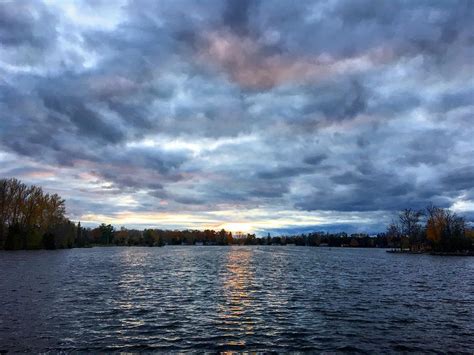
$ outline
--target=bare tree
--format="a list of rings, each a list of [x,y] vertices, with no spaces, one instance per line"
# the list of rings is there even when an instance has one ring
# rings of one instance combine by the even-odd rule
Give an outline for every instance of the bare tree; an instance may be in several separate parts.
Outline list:
[[[408,209],[404,209],[399,215],[399,220],[402,237],[407,237],[409,241],[410,248],[421,236],[423,228],[421,223],[421,219],[423,216],[423,212],[419,210],[415,210],[410,208]]]

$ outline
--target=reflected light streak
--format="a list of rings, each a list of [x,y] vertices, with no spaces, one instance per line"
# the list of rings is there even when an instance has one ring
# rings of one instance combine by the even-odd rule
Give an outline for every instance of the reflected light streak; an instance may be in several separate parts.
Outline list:
[[[231,334],[252,335],[254,331],[256,320],[252,310],[254,310],[254,298],[252,294],[252,289],[254,282],[254,274],[251,263],[253,259],[253,250],[242,247],[231,247],[228,253],[223,277],[222,292],[225,299],[225,303],[220,305],[219,310],[219,317],[221,321],[220,327]],[[241,340],[230,339],[224,344],[234,346],[244,346],[245,342]]]

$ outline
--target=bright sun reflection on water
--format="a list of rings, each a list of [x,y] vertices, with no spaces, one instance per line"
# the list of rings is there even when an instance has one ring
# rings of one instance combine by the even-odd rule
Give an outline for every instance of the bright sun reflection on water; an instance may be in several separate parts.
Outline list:
[[[225,267],[226,278],[225,278],[222,286],[225,299],[225,305],[221,306],[219,310],[219,317],[221,320],[221,325],[222,329],[230,334],[254,335],[255,320],[254,316],[249,311],[253,309],[254,299],[252,293],[252,289],[254,281],[254,273],[252,265],[253,253],[251,249],[239,247],[232,247],[227,256],[227,261]],[[244,336],[240,339],[228,339],[225,345],[236,346],[241,346],[245,345]]]

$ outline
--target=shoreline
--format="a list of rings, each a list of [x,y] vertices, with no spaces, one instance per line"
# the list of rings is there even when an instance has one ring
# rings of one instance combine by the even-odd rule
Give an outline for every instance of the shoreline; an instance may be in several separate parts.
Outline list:
[[[437,256],[474,256],[474,251],[464,251],[452,252],[430,251],[421,251],[399,250],[386,250],[387,253],[398,254],[423,254]]]
[[[18,249],[12,250],[0,249],[0,252],[37,251],[56,251],[76,249],[111,248],[152,248],[175,247],[232,247],[237,246],[256,247],[287,247],[291,248],[296,246],[301,247],[309,247],[315,249],[360,249],[380,249],[385,250],[386,253],[395,254],[427,255],[440,256],[474,256],[474,251],[447,252],[433,251],[415,251],[385,248],[381,247],[354,247],[346,246],[342,247],[332,246],[310,246],[289,244],[285,245],[247,245],[243,244],[221,245],[208,245],[173,244],[169,245],[157,246],[137,245],[93,245],[67,248],[47,249]]]

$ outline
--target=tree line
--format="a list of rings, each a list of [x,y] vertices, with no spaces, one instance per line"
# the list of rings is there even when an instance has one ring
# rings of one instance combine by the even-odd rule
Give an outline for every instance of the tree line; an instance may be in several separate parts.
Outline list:
[[[149,229],[141,230],[121,228],[117,230],[111,225],[103,224],[95,228],[83,228],[79,226],[77,242],[78,246],[110,245],[123,246],[136,246],[143,245],[152,246],[175,245],[285,245],[312,246],[353,247],[389,247],[397,244],[399,239],[388,239],[383,233],[376,236],[360,233],[355,234],[314,232],[306,234],[258,237],[254,234],[246,233],[233,233],[224,229],[218,231],[212,230],[175,230]]]
[[[402,250],[406,250],[418,252],[430,251],[439,252],[451,252],[474,251],[474,229],[469,228],[464,218],[450,210],[430,205],[423,210],[405,209],[399,213],[398,219],[392,222],[387,228],[386,235],[390,237],[399,239],[398,247]]]
[[[406,209],[400,212],[397,220],[391,223],[386,232],[372,236],[362,233],[353,234],[316,232],[289,236],[269,236],[260,238],[253,234],[234,233],[224,230],[176,230],[148,229],[142,230],[121,228],[117,230],[110,224],[102,224],[95,228],[86,228],[69,220],[66,216],[65,202],[59,195],[46,193],[40,187],[27,185],[16,179],[0,179],[0,249],[14,250],[19,249],[52,249],[94,246],[98,245],[137,246],[190,245],[291,245],[308,246],[397,248],[415,251],[426,251],[430,250],[448,252],[467,250],[473,250],[474,230],[469,229],[464,219],[447,209],[430,206],[423,210]]]
[[[232,245],[236,244],[247,245],[254,244],[256,238],[255,234],[248,234],[244,235],[240,234],[234,235],[230,232],[223,229],[219,231],[209,230],[178,230],[146,229],[142,230],[122,228],[116,230],[111,224],[102,224],[94,229],[78,227],[77,240],[77,246],[84,246],[105,245],[128,246],[152,246],[175,245],[194,245],[198,244],[209,245]]]

